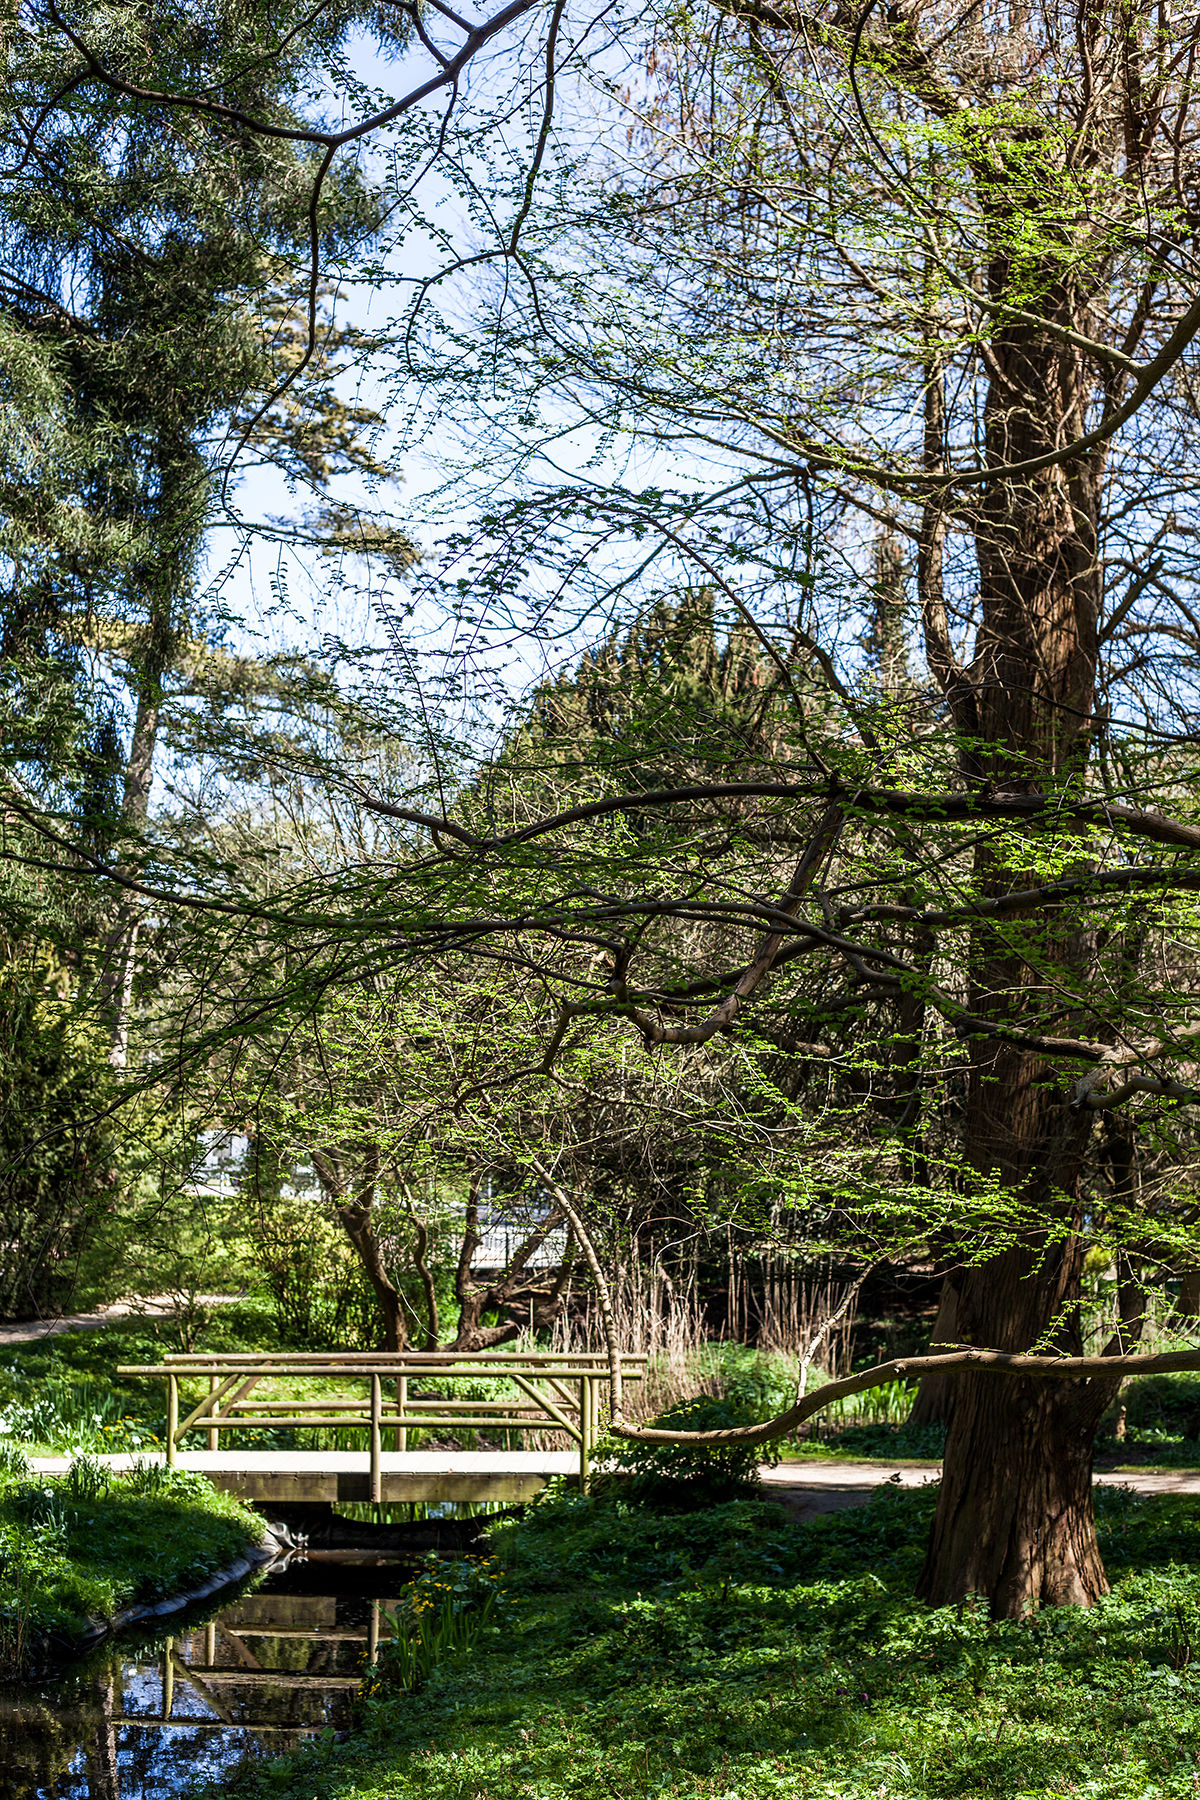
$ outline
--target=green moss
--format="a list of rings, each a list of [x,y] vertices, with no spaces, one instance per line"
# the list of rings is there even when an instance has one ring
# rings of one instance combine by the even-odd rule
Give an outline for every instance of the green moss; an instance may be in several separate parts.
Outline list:
[[[110,1619],[129,1606],[152,1603],[195,1587],[236,1561],[261,1535],[261,1521],[232,1497],[216,1490],[201,1476],[152,1469],[91,1493],[68,1480],[30,1477],[15,1470],[0,1473],[0,1674],[16,1674],[42,1642],[50,1638],[65,1655],[92,1618]]]
[[[1151,1800],[1200,1792],[1200,1684],[1189,1658],[1200,1655],[1200,1509],[1184,1499],[1149,1500],[1115,1489],[1098,1495],[1101,1535],[1115,1592],[1095,1609],[1040,1612],[1023,1623],[992,1623],[982,1608],[929,1610],[909,1598],[927,1532],[933,1495],[883,1488],[868,1506],[800,1524],[760,1500],[668,1517],[560,1495],[494,1535],[518,1603],[517,1624],[484,1636],[488,1646],[442,1664],[417,1696],[383,1692],[364,1703],[360,1731],[348,1745],[318,1744],[240,1778],[239,1793],[344,1800],[599,1800],[676,1795],[702,1800],[757,1800],[810,1795],[816,1800],[953,1800],[970,1795]]]

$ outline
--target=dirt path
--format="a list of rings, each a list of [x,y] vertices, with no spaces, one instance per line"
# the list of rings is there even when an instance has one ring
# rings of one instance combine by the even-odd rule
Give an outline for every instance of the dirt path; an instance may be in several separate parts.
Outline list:
[[[798,1459],[759,1470],[759,1477],[769,1497],[785,1506],[794,1517],[802,1519],[867,1503],[876,1487],[889,1483],[911,1489],[941,1479],[940,1463],[823,1461]],[[1099,1472],[1094,1478],[1096,1484],[1125,1486],[1145,1495],[1172,1494],[1200,1497],[1200,1469],[1142,1470]]]
[[[0,1349],[7,1346],[40,1341],[67,1331],[98,1329],[120,1319],[132,1316],[160,1317],[170,1315],[177,1304],[170,1296],[153,1296],[118,1302],[92,1311],[62,1316],[58,1318],[26,1321],[0,1325]],[[198,1296],[202,1304],[230,1304],[245,1296],[221,1294]]]

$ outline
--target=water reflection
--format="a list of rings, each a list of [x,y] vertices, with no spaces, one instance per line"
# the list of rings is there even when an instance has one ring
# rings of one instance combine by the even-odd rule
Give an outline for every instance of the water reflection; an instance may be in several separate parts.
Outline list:
[[[164,1800],[198,1779],[218,1779],[246,1760],[274,1756],[315,1731],[345,1726],[364,1668],[373,1658],[397,1594],[412,1568],[372,1561],[367,1565],[301,1563],[268,1576],[264,1584],[200,1623],[173,1622],[170,1636],[113,1645],[59,1681],[0,1689],[0,1800]]]

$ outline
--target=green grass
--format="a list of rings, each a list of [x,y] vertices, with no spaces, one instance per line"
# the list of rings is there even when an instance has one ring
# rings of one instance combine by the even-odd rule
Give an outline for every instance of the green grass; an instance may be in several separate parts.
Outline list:
[[[159,1363],[168,1351],[178,1348],[167,1319],[121,1318],[97,1330],[67,1332],[35,1342],[8,1346],[0,1355],[0,1440],[16,1441],[31,1453],[73,1450],[150,1452],[159,1447],[165,1434],[165,1384],[142,1378],[121,1378],[115,1373],[118,1365]],[[200,1346],[213,1352],[269,1350],[277,1347],[274,1322],[263,1306],[248,1302],[218,1308]]]
[[[807,1459],[842,1461],[851,1460],[911,1460],[940,1462],[944,1452],[946,1429],[941,1423],[918,1428],[903,1424],[874,1423],[849,1426],[826,1437],[787,1442],[782,1448],[782,1460]]]
[[[991,1623],[981,1608],[931,1610],[911,1600],[933,1496],[884,1488],[868,1506],[799,1525],[757,1499],[666,1517],[596,1500],[556,1497],[495,1534],[518,1623],[487,1626],[473,1650],[440,1663],[417,1695],[382,1687],[362,1703],[360,1729],[348,1745],[319,1744],[227,1783],[222,1792],[327,1800],[614,1800],[677,1795],[695,1799],[952,1800],[970,1796],[1152,1800],[1200,1793],[1200,1622],[1200,1508],[1111,1489],[1098,1496],[1102,1539],[1114,1593],[1094,1609],[1039,1612],[1023,1623]]]
[[[201,1476],[154,1468],[109,1482],[98,1470],[55,1480],[30,1476],[11,1455],[0,1473],[0,1675],[12,1676],[33,1663],[67,1656],[91,1618],[110,1619],[130,1605],[152,1603],[194,1587],[232,1563],[261,1538],[261,1521],[232,1497],[214,1490]]]
[[[1184,1468],[1200,1468],[1200,1376],[1184,1374],[1138,1378],[1126,1383],[1122,1392],[1127,1407],[1126,1436],[1120,1440],[1110,1434],[1111,1417],[1096,1442],[1096,1456],[1102,1466]],[[903,1416],[916,1391],[897,1383],[861,1396],[813,1419],[813,1435],[783,1446],[783,1456],[828,1460],[889,1459],[941,1460],[946,1428],[940,1424],[914,1429]],[[862,1408],[858,1415],[849,1410],[853,1405]]]

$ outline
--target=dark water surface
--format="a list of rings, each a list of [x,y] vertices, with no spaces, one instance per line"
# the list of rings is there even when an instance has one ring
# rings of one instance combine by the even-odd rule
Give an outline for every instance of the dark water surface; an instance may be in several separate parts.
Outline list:
[[[55,1680],[0,1687],[0,1800],[167,1800],[198,1779],[220,1779],[246,1761],[269,1759],[324,1728],[339,1730],[349,1723],[356,1688],[388,1627],[386,1616],[414,1572],[413,1564],[369,1558],[353,1563],[344,1560],[297,1562],[273,1572],[219,1610],[179,1615],[155,1637],[123,1637]]]

